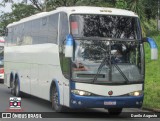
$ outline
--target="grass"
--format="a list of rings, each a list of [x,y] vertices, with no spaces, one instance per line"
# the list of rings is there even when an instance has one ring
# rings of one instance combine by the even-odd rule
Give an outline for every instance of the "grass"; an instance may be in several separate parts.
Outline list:
[[[152,61],[150,58],[150,48],[148,44],[146,42],[145,47],[145,58],[146,56],[145,60],[146,62],[145,79],[145,89],[144,94],[145,92],[143,107],[149,108],[153,108],[160,109],[160,32],[159,34],[151,36],[156,42],[158,46],[158,58],[159,56],[158,60]]]

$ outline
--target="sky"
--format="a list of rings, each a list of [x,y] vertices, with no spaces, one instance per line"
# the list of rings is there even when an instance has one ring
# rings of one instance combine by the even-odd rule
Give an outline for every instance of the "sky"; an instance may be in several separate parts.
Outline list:
[[[11,3],[7,3],[5,7],[0,7],[0,11],[7,12],[11,12],[12,10],[11,11],[11,6],[12,4]],[[16,3],[23,1],[21,0],[12,0]],[[4,0],[0,0],[0,4],[2,1]]]
[[[11,12],[12,11],[11,8],[11,3],[7,3],[5,7],[0,7],[0,11],[7,12]],[[2,0],[0,0],[0,1],[1,1]]]
[[[12,10],[11,11],[11,6],[12,4],[11,3],[7,3],[5,7],[0,7],[0,14],[1,12],[1,11],[6,12],[11,12]],[[15,4],[16,3],[21,2],[23,0],[13,0]],[[43,3],[45,1],[43,0],[38,0]],[[2,1],[4,0],[0,0],[0,4]]]

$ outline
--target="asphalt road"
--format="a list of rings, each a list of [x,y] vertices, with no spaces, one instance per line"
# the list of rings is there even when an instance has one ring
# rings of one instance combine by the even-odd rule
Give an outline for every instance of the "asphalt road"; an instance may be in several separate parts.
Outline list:
[[[51,115],[55,115],[55,116],[54,120],[69,121],[75,120],[76,118],[76,121],[83,120],[88,120],[86,121],[95,120],[103,120],[110,119],[115,121],[116,120],[130,120],[131,117],[126,117],[126,113],[123,113],[115,118],[110,117],[110,116],[107,112],[107,110],[103,109],[93,109],[75,110],[69,110],[69,113],[55,113],[54,110],[51,109],[51,103],[47,101],[31,96],[26,95],[26,96],[22,98],[21,103],[21,111],[24,112],[49,112],[53,114]],[[10,89],[9,89],[4,85],[0,83],[0,112],[11,112],[9,106],[9,98],[12,97],[13,97],[10,92]],[[136,114],[143,112],[145,113],[149,112],[144,110],[138,109],[124,109],[123,112],[127,112],[138,113]],[[8,119],[0,119],[0,121],[6,121],[10,119]],[[44,119],[38,119],[38,121],[42,121]],[[50,119],[45,119],[45,121],[52,120]],[[17,121],[20,119],[11,119]],[[157,118],[153,119],[156,120],[160,120]],[[86,114],[90,116],[88,117],[86,117]],[[148,120],[148,118],[145,118],[145,120]],[[139,121],[141,119],[139,118],[138,118]],[[32,119],[30,120],[34,120],[36,119]],[[142,120],[144,120],[143,117]],[[135,118],[136,119],[137,121],[137,118]],[[25,120],[27,120],[26,118]]]

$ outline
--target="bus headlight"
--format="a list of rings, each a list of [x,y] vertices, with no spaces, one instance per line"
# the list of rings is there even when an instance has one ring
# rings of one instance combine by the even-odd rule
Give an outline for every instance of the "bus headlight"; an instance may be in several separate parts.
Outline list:
[[[91,93],[86,91],[78,90],[71,90],[72,93],[76,95],[85,96],[91,96],[93,94]]]
[[[131,96],[139,96],[143,94],[143,91],[135,91],[128,94]]]

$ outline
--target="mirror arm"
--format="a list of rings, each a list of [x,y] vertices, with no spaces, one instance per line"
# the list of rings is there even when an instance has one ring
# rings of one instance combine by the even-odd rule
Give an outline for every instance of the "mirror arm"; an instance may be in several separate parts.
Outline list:
[[[146,38],[145,39],[144,37],[143,42],[147,42],[150,46],[151,50],[151,59],[153,60],[157,60],[158,58],[158,47],[156,43],[152,38],[148,37]]]

